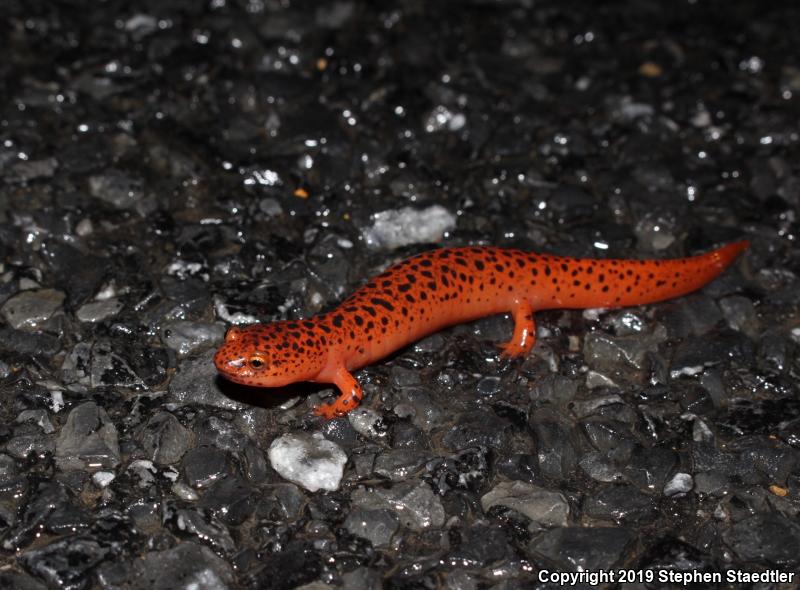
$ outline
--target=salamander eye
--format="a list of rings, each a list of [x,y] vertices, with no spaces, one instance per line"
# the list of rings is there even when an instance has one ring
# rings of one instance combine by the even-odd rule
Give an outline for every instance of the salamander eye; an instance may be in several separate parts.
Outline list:
[[[254,356],[249,359],[249,364],[251,368],[256,369],[260,369],[264,367],[266,363],[262,357],[258,356]]]

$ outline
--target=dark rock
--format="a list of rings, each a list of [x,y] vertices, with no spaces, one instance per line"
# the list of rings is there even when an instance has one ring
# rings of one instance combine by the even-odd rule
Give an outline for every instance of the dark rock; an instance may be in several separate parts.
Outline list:
[[[509,440],[509,422],[490,413],[482,412],[471,412],[462,414],[457,425],[444,435],[442,441],[450,450],[459,450],[478,445],[499,449],[505,448]]]
[[[86,302],[97,291],[111,269],[111,263],[107,258],[96,256],[90,253],[81,251],[74,247],[59,241],[51,240],[46,243],[43,250],[45,259],[55,276],[56,284],[67,293],[67,304],[71,307],[75,308]]]
[[[393,481],[402,481],[407,479],[420,470],[427,460],[427,456],[416,451],[404,449],[399,449],[395,450],[389,450],[379,454],[375,459],[374,466],[374,472]]]
[[[51,357],[57,353],[61,348],[61,343],[58,337],[48,334],[39,332],[31,333],[11,329],[3,326],[0,330],[0,349],[9,352],[39,356]]]
[[[564,425],[556,415],[546,410],[535,412],[531,419],[531,427],[537,440],[539,465],[543,475],[556,480],[568,479],[577,466],[578,458],[572,433],[568,427]]]
[[[629,523],[652,518],[656,510],[656,504],[651,496],[649,496],[630,486],[612,486],[602,488],[598,493],[585,501],[583,507],[584,513],[591,518],[613,521],[619,523]]]
[[[140,440],[143,448],[148,455],[156,464],[163,465],[173,464],[180,460],[190,447],[192,439],[192,432],[181,425],[177,418],[173,414],[166,412],[161,412],[150,418],[140,434]]]
[[[46,590],[46,586],[35,579],[23,573],[19,573],[11,571],[0,572],[0,587],[4,590]]]
[[[104,588],[112,590],[173,590],[177,588],[187,588],[219,589],[232,587],[234,579],[230,566],[210,549],[191,542],[185,542],[173,548],[160,551],[151,551],[133,560],[111,564],[107,563],[99,568],[98,579]]]
[[[208,447],[197,447],[188,451],[184,456],[181,465],[188,484],[196,488],[207,488],[219,479],[231,474],[228,454],[224,451]]]
[[[196,510],[182,509],[176,511],[168,521],[174,524],[175,530],[195,538],[211,547],[217,552],[230,556],[235,550],[236,546],[230,533],[225,525],[214,517],[202,514]]]
[[[239,477],[234,476],[219,480],[209,486],[199,503],[200,507],[210,510],[222,523],[231,526],[237,526],[242,524],[253,512],[257,501],[253,490],[248,483]]]
[[[593,571],[612,568],[623,560],[632,539],[630,531],[625,528],[598,528],[567,527],[550,530],[544,533],[532,543],[533,550],[565,571]]]
[[[794,522],[778,514],[757,514],[735,524],[722,534],[724,541],[740,558],[747,562],[760,562],[788,568],[796,568],[800,559],[800,527]]]
[[[357,509],[348,515],[344,525],[350,533],[369,540],[375,548],[389,546],[391,540],[400,525],[394,513],[386,509],[371,510],[365,509]]]
[[[86,588],[90,587],[92,570],[109,555],[109,549],[101,545],[97,540],[83,536],[74,536],[65,538],[36,549],[26,551],[21,557],[21,561],[31,573],[43,579],[53,587],[78,588]]]
[[[56,441],[56,460],[62,470],[88,468],[112,468],[118,465],[121,461],[117,430],[105,410],[99,407],[93,402],[85,402],[71,411]]]
[[[463,528],[457,531],[458,540],[451,552],[451,557],[458,563],[468,564],[473,567],[479,567],[508,558],[511,552],[506,534],[501,527],[481,522],[477,522],[468,528]]]

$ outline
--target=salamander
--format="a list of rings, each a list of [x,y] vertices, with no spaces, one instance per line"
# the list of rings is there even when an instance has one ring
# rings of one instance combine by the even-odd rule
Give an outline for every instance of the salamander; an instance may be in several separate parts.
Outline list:
[[[512,338],[499,346],[504,357],[517,357],[528,354],[535,342],[534,310],[558,308],[610,308],[646,304],[678,297],[701,288],[722,272],[749,244],[741,240],[705,254],[685,258],[658,260],[609,259],[583,259],[494,247],[456,247],[428,251],[399,262],[366,283],[333,310],[306,319],[281,321],[230,328],[214,359],[218,371],[230,381],[251,386],[277,387],[300,381],[334,383],[341,393],[333,403],[315,407],[315,413],[328,419],[344,415],[358,406],[364,393],[351,372],[383,358],[414,341],[451,325],[499,313],[511,313],[514,323]]]

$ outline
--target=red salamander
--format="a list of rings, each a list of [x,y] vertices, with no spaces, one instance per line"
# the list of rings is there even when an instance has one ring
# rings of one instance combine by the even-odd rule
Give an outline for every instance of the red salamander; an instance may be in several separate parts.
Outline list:
[[[506,357],[527,355],[535,341],[534,310],[557,308],[609,308],[646,304],[685,295],[706,285],[724,270],[749,244],[743,240],[699,256],[664,260],[582,259],[493,247],[446,248],[425,252],[393,265],[353,293],[334,310],[303,320],[292,320],[230,328],[214,359],[218,372],[231,381],[252,386],[277,387],[300,381],[334,383],[342,393],[334,403],[315,407],[315,413],[326,418],[340,417],[358,406],[364,394],[352,371],[381,359],[412,342],[451,325],[499,313],[511,313],[515,324],[511,340],[499,346]]]

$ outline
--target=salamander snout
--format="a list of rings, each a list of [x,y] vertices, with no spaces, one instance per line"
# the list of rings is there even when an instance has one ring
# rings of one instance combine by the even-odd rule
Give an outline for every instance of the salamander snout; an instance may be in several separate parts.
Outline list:
[[[237,346],[231,344],[226,336],[226,341],[217,351],[214,357],[214,363],[218,371],[225,375],[238,371],[247,365],[247,360],[244,351],[240,350]]]

